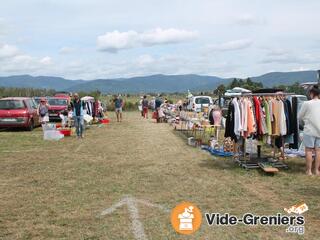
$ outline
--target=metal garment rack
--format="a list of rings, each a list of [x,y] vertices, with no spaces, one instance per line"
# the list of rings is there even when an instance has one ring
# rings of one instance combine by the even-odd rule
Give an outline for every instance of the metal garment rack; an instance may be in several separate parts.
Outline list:
[[[268,156],[264,157],[261,157],[261,145],[257,145],[257,157],[253,158],[251,154],[249,156],[249,162],[246,156],[246,152],[245,148],[246,144],[246,138],[242,137],[243,145],[242,143],[243,151],[243,156],[241,156],[235,152],[234,152],[235,160],[239,165],[240,166],[246,169],[252,169],[259,168],[261,167],[261,163],[272,163],[273,167],[278,168],[288,169],[288,165],[281,161],[275,161],[275,138],[273,139],[274,153],[272,157]],[[251,97],[256,96],[261,97],[266,96],[273,97],[277,96],[282,97],[280,96],[285,96],[296,95],[293,93],[288,93],[279,92],[275,93],[242,93],[239,95],[233,97]],[[282,143],[282,151],[281,153],[284,161],[284,140],[282,136],[281,135]],[[239,146],[238,148],[238,152],[239,154]]]
[[[275,93],[241,93],[241,95],[239,95],[239,97],[244,96],[284,96],[297,95],[294,93],[290,93],[279,92]],[[235,97],[237,97],[236,95]]]

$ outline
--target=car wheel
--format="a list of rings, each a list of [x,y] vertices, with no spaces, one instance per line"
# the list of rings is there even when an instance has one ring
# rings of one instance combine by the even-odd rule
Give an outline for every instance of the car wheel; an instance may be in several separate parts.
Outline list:
[[[35,120],[31,119],[28,127],[27,128],[28,131],[33,131],[34,127],[34,121]]]

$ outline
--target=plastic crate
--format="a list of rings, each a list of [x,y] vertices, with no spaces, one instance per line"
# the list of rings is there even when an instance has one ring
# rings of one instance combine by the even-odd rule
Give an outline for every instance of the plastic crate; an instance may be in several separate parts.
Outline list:
[[[104,119],[100,120],[100,123],[105,124],[111,123],[110,122],[110,120],[108,119]]]
[[[71,129],[60,129],[62,128],[56,130],[60,131],[59,132],[65,136],[71,136],[71,131],[72,133]]]

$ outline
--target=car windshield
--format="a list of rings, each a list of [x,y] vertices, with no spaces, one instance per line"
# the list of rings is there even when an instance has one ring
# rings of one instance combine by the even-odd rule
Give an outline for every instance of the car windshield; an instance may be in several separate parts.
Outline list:
[[[52,98],[48,100],[49,105],[62,106],[68,105],[68,103],[66,99],[65,99]]]
[[[210,104],[210,102],[209,98],[196,98],[195,101],[196,104]]]
[[[15,109],[23,109],[25,108],[25,104],[24,103],[22,100],[0,100],[0,109],[4,110]]]

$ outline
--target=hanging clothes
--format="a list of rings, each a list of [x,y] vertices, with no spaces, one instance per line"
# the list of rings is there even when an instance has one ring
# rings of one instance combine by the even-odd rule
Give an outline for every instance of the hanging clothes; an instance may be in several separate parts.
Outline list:
[[[239,104],[236,98],[235,97],[232,101],[232,103],[234,106],[234,132],[236,136],[240,136],[241,134],[242,127],[241,124],[241,118]]]
[[[242,127],[241,132],[241,136],[244,136],[245,132],[249,131],[248,130],[248,102],[247,98],[242,98],[240,101],[241,117],[241,125]]]
[[[275,98],[267,98],[259,96],[254,96],[252,97],[241,97],[239,101],[236,97],[230,102],[226,122],[226,126],[225,137],[229,137],[236,141],[241,137],[247,138],[252,137],[258,138],[270,144],[271,144],[271,136],[275,137],[279,137],[276,142],[279,146],[283,146],[283,140],[288,143],[292,142],[292,137],[294,122],[293,116],[294,114],[290,101],[285,99],[283,100]]]
[[[275,99],[273,99],[272,101],[271,99],[272,117],[272,135],[279,136],[280,136],[280,131],[281,113],[280,114],[281,107],[279,101]]]
[[[253,99],[255,110],[256,123],[257,129],[257,133],[258,135],[262,135],[263,134],[262,131],[261,115],[261,111],[260,108],[261,108],[260,103],[257,97],[255,96],[254,95]]]
[[[268,135],[272,135],[271,119],[270,112],[270,108],[268,103],[265,98],[263,101],[263,106],[265,114],[265,119],[266,123],[267,133]]]
[[[280,119],[279,123],[280,131],[280,135],[283,136],[287,135],[286,114],[285,116],[284,102],[280,100],[278,101],[279,107],[279,113]]]
[[[213,111],[215,110],[211,109],[211,112],[210,110],[208,119],[210,123],[210,125],[214,125],[215,123],[213,116]]]
[[[245,135],[245,137],[249,137],[250,136],[256,132],[256,124],[254,116],[254,109],[252,101],[251,102],[248,98],[247,111],[247,123],[248,123],[247,127],[247,131]]]
[[[263,108],[263,104],[262,99],[259,99],[260,111],[260,116],[261,126],[261,130],[263,135],[267,134],[268,130],[267,129],[266,121],[265,112]]]
[[[299,147],[299,131],[298,116],[297,118],[298,112],[298,101],[297,97],[293,97],[292,100],[292,126],[293,138],[294,142],[289,146],[293,149],[298,149]]]
[[[234,131],[235,119],[235,113],[234,106],[232,102],[230,102],[228,107],[228,111],[226,120],[225,137],[225,138],[229,137],[236,142],[237,140],[237,138]]]
[[[285,103],[288,115],[287,132],[288,136],[289,134],[293,134],[294,131],[293,130],[294,121],[293,120],[293,114],[294,116],[292,109],[291,102],[287,99],[283,102]]]

